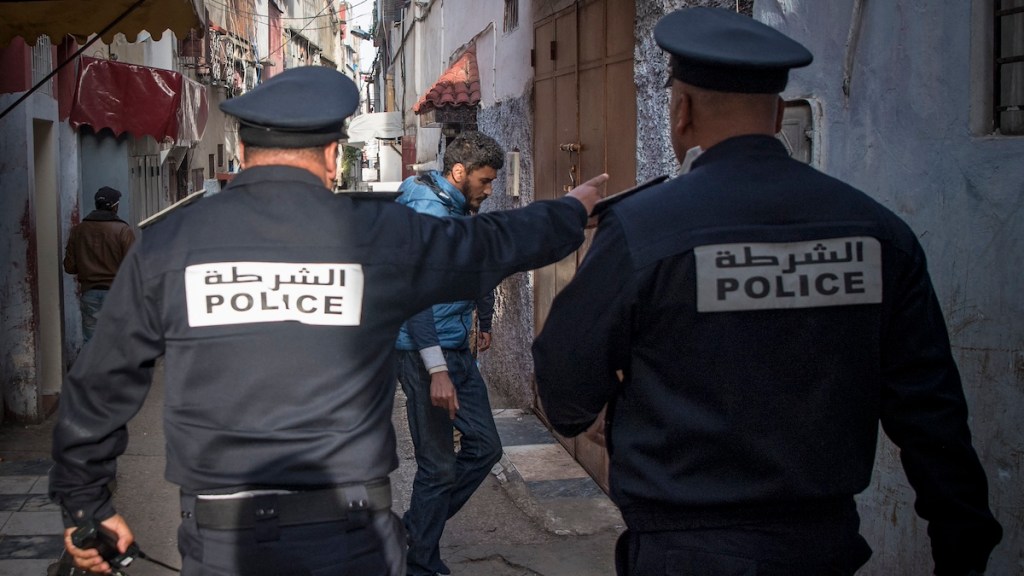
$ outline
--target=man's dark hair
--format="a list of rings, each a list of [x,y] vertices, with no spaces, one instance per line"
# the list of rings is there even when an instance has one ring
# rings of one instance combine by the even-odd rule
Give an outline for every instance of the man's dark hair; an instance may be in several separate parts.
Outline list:
[[[504,150],[494,139],[482,133],[474,131],[470,131],[459,134],[447,147],[444,156],[444,166],[443,175],[449,175],[455,164],[462,164],[468,173],[485,166],[500,170],[504,163]]]

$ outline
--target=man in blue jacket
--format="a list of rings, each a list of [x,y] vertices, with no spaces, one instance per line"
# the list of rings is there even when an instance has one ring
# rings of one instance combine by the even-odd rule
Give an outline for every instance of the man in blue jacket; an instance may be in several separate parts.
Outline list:
[[[407,571],[410,576],[451,573],[440,558],[439,543],[446,521],[457,513],[479,486],[501,455],[501,444],[492,415],[486,385],[477,368],[470,346],[474,309],[479,311],[478,350],[486,350],[490,344],[490,323],[494,297],[488,295],[476,301],[461,301],[436,305],[411,318],[402,328],[396,345],[398,378],[407,397],[407,414],[418,466],[409,509],[403,517],[409,540]],[[476,212],[491,193],[491,186],[504,162],[504,151],[495,140],[479,132],[467,132],[454,139],[445,151],[443,174],[433,171],[406,179],[401,186],[398,202],[422,213],[443,217],[464,217]],[[453,427],[461,432],[460,449],[456,454],[453,442]]]

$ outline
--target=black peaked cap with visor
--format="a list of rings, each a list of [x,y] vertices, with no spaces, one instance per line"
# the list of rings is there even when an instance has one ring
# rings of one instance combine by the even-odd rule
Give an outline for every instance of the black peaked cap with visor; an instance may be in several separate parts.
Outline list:
[[[718,8],[695,7],[681,9],[666,15],[655,25],[654,36],[657,44],[672,56],[672,77],[686,83],[709,90],[723,92],[772,94],[782,92],[787,84],[789,69],[808,66],[814,57],[804,46],[766,24],[730,10]]]
[[[219,105],[222,111],[237,118],[239,122],[239,138],[245,145],[273,148],[299,148],[320,146],[346,137],[344,122],[359,106],[359,90],[351,79],[334,69],[320,66],[307,66],[285,70],[241,96],[224,101]]]

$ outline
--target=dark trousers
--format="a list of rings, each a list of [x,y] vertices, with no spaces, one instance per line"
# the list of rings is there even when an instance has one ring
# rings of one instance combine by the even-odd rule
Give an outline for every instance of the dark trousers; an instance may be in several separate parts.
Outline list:
[[[407,414],[418,467],[415,477],[409,509],[403,519],[409,536],[408,571],[409,576],[422,576],[447,571],[440,557],[439,544],[446,522],[459,511],[485,479],[502,454],[501,442],[493,418],[486,386],[470,350],[444,350],[449,375],[456,389],[460,406],[454,421],[450,419],[447,411],[432,405],[430,398],[430,378],[417,351],[397,351],[398,378],[407,397]],[[453,438],[454,428],[461,432],[460,451],[455,452]]]
[[[182,558],[182,576],[403,576],[405,572],[405,538],[401,520],[390,510],[368,512],[360,519],[281,527],[270,541],[259,536],[255,529],[229,530],[210,529],[197,526],[194,512],[195,496],[182,495],[182,521],[178,533],[178,545]]]
[[[102,306],[108,293],[107,289],[92,289],[83,292],[80,299],[83,335],[83,343],[88,341],[92,338]]]
[[[856,530],[834,525],[799,525],[780,522],[717,528],[651,532],[625,531],[620,537],[616,546],[615,562],[618,576],[851,576],[870,559],[871,549]]]

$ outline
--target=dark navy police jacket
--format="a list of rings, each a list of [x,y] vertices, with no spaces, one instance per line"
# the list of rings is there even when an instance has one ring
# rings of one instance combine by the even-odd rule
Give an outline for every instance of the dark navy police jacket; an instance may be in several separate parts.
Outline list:
[[[917,495],[917,512],[927,520],[937,567],[983,566],[1002,531],[988,509],[986,478],[972,445],[964,396],[941,313],[916,236],[897,216],[861,192],[788,157],[783,144],[768,136],[744,136],[721,142],[698,157],[690,173],[620,201],[602,218],[594,242],[572,282],[559,295],[533,348],[540,399],[555,429],[570,437],[587,429],[607,401],[611,493],[630,529],[674,529],[702,519],[757,520],[791,508],[810,510],[846,503],[868,486],[873,470],[878,423],[901,450],[905,471]]]
[[[223,192],[177,210],[147,229],[122,266],[109,296],[120,305],[104,309],[95,335],[76,362],[64,385],[55,432],[50,490],[74,523],[114,514],[107,486],[115,477],[115,459],[127,446],[126,422],[140,409],[150,385],[155,360],[164,355],[166,478],[191,493],[227,492],[249,487],[307,488],[362,482],[386,476],[398,466],[391,417],[396,378],[391,359],[399,327],[405,319],[437,302],[480,297],[510,273],[539,267],[563,258],[580,246],[587,217],[581,204],[572,198],[536,203],[519,210],[489,213],[470,219],[428,217],[393,202],[355,199],[331,193],[310,172],[290,167],[253,167],[242,172]]]

